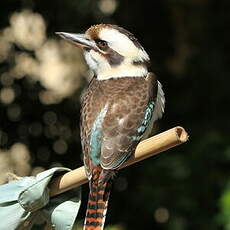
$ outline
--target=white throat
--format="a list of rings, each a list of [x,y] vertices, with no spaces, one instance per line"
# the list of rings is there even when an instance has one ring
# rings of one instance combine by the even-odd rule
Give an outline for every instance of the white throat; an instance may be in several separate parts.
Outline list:
[[[99,54],[95,52],[93,54],[88,52],[84,53],[86,61],[89,66],[91,70],[93,70],[96,75],[98,80],[107,80],[112,78],[133,77],[143,77],[147,75],[148,73],[147,67],[144,65],[137,65],[133,64],[133,60],[127,58],[120,64],[116,66],[114,66],[110,65],[104,57]]]
[[[134,64],[128,63],[123,63],[125,64],[121,64],[118,66],[112,67],[104,69],[100,69],[100,67],[97,72],[97,78],[100,80],[106,80],[112,78],[131,77],[142,77],[147,75],[148,71],[146,67],[142,66],[135,66]]]

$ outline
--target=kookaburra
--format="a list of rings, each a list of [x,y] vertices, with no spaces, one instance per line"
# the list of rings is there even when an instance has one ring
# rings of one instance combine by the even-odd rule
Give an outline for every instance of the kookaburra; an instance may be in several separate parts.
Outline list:
[[[87,63],[94,74],[94,76],[89,84],[82,97],[81,104],[81,139],[84,156],[84,162],[85,168],[89,181],[90,190],[86,215],[84,226],[84,230],[102,230],[104,225],[112,178],[117,169],[134,153],[137,144],[150,133],[154,121],[161,117],[164,111],[164,106],[165,100],[161,85],[153,73],[148,72],[147,66],[150,61],[149,56],[133,34],[122,28],[115,25],[105,24],[101,24],[90,27],[84,34],[77,34],[60,32],[56,33],[74,45],[82,49]]]

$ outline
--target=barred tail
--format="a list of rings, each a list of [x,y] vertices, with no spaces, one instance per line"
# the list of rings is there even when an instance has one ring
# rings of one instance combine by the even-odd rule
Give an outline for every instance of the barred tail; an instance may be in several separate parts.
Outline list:
[[[111,188],[112,182],[111,180],[107,181],[107,182],[99,184],[94,182],[91,183],[89,196],[88,201],[88,203],[84,225],[84,230],[103,230],[105,221],[108,203]]]

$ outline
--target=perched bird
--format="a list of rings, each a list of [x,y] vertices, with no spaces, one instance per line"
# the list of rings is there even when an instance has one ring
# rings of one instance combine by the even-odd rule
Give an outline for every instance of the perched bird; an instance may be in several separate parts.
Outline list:
[[[85,168],[89,181],[90,190],[86,215],[84,226],[84,230],[101,230],[103,229],[112,180],[114,173],[134,152],[138,143],[150,133],[154,121],[161,117],[164,111],[164,106],[165,100],[161,85],[153,73],[148,72],[147,66],[150,60],[148,55],[144,49],[133,34],[122,28],[115,25],[105,24],[91,26],[84,34],[77,34],[58,32],[60,36],[83,50],[86,61],[90,68],[94,72],[94,76],[89,84],[82,97],[81,118],[81,137]]]

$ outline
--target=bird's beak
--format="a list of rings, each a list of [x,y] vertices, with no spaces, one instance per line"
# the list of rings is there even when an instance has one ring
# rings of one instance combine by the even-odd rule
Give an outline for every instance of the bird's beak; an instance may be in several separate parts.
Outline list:
[[[63,38],[74,45],[82,49],[97,49],[97,47],[94,42],[91,41],[87,38],[85,34],[77,34],[61,32],[57,32],[55,33],[59,35],[59,36]]]

